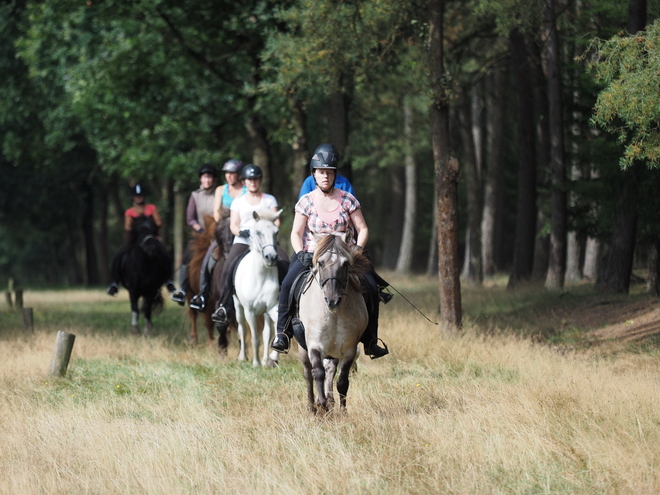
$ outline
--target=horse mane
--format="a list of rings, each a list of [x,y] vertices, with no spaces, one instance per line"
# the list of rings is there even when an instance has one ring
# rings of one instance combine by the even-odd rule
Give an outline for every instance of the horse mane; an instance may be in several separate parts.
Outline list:
[[[362,292],[364,288],[366,276],[371,270],[371,263],[362,250],[351,246],[343,241],[340,236],[331,234],[321,237],[317,242],[317,246],[313,258],[313,264],[316,265],[319,257],[328,251],[334,248],[342,255],[347,257],[349,266],[349,279],[351,284],[357,291]]]

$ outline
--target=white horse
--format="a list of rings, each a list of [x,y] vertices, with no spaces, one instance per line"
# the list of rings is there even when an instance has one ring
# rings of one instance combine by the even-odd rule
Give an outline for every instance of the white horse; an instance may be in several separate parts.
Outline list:
[[[277,262],[277,239],[278,229],[274,223],[279,217],[282,211],[275,212],[264,210],[253,214],[256,221],[250,232],[250,250],[240,262],[236,270],[234,282],[235,290],[234,298],[240,343],[239,360],[246,361],[246,325],[250,326],[253,355],[253,367],[261,366],[262,362],[271,368],[277,363],[279,354],[273,350],[269,355],[269,347],[274,334],[274,325],[277,320],[279,289]],[[259,359],[259,347],[262,342],[258,330],[263,325],[262,333],[264,346],[262,360]]]
[[[352,251],[347,244],[350,233],[316,237],[317,243],[313,261],[313,268],[299,301],[299,317],[305,329],[306,351],[299,345],[299,356],[303,364],[303,374],[307,382],[308,408],[317,413],[325,413],[333,409],[334,404],[333,391],[335,375],[338,367],[337,391],[339,395],[341,410],[345,410],[349,381],[349,372],[357,356],[358,342],[368,323],[368,314],[362,291],[362,281],[369,268],[369,262],[363,254]],[[318,395],[315,402],[314,385],[315,381]]]

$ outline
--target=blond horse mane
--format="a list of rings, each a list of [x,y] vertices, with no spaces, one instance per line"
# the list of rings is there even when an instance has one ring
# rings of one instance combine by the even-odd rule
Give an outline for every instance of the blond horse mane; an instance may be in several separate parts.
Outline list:
[[[371,263],[367,257],[363,254],[362,249],[356,247],[352,247],[343,240],[344,235],[331,234],[317,238],[317,246],[313,258],[313,265],[316,266],[319,258],[327,252],[334,248],[342,255],[348,259],[349,271],[349,280],[351,284],[357,291],[362,292],[364,289],[364,281],[367,274],[371,268]]]

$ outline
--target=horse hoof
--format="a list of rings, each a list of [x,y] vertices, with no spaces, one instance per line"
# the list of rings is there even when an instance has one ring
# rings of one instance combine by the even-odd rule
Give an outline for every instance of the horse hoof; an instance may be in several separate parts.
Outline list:
[[[196,346],[198,345],[198,341],[197,337],[191,337],[190,340],[190,345],[192,346]]]
[[[136,325],[132,326],[131,327],[131,333],[135,335],[138,335],[140,332],[139,327]]]

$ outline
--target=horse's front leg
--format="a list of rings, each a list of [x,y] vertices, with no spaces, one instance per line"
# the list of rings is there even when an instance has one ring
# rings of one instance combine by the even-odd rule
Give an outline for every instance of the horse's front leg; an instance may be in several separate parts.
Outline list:
[[[265,362],[268,367],[275,367],[279,361],[279,354],[275,351],[269,351],[271,343],[274,337],[275,326],[277,319],[277,303],[264,316],[264,329],[263,333],[264,351],[263,361]]]
[[[317,393],[316,406],[317,404],[317,412],[327,412],[327,400],[325,392],[325,375],[326,375],[322,356],[319,350],[309,347],[309,357],[311,364],[312,376],[316,385]]]
[[[151,318],[152,314],[152,308],[155,302],[156,298],[156,293],[144,296],[144,318],[145,316],[144,336],[149,336],[153,330],[153,326]]]
[[[243,307],[240,303],[236,297],[234,297],[234,302],[236,310],[236,317],[238,326],[237,331],[238,336],[239,340],[239,350],[238,361],[245,361],[246,359],[245,339],[246,333],[246,328],[245,312]]]
[[[305,377],[308,400],[308,410],[312,412],[316,412],[314,389],[314,384],[312,378],[312,374],[311,365],[309,357],[308,352],[301,347],[299,347],[299,357],[303,365],[303,377]]]
[[[260,329],[265,326],[263,319],[250,311],[246,311],[246,319],[250,328],[251,341],[253,356],[253,366],[258,368],[262,364],[259,357],[259,349],[261,342]]]
[[[197,321],[197,310],[191,309],[193,308],[188,308],[188,313],[191,323],[190,340],[190,344],[194,346],[198,344]]]
[[[139,297],[136,291],[131,290],[129,293],[130,302],[131,310],[131,332],[134,334],[139,334],[139,312],[138,303]]]
[[[334,385],[334,379],[336,374],[338,359],[330,359],[326,358],[324,361],[325,377],[324,388],[326,396],[328,403],[328,409],[332,410],[335,402],[333,393]]]
[[[345,411],[346,407],[346,399],[349,387],[349,376],[351,368],[355,360],[357,352],[357,347],[356,351],[350,355],[341,360],[339,376],[337,380],[337,390],[339,395],[340,405],[340,410]]]

